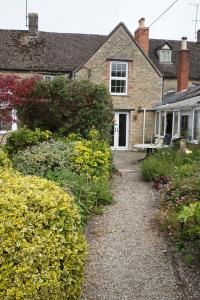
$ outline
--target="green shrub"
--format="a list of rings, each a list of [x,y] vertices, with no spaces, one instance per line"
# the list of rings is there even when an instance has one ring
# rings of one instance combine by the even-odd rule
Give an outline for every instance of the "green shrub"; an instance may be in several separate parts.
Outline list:
[[[79,212],[81,216],[82,224],[86,223],[91,213],[93,213],[97,206],[110,204],[112,201],[112,197],[108,180],[99,179],[97,180],[92,180],[88,181],[88,179],[73,172],[67,171],[65,169],[53,172],[51,171],[47,173],[46,178],[50,180],[54,181],[66,190],[71,192],[74,196],[76,202],[78,206]]]
[[[88,131],[93,127],[97,128],[103,139],[109,140],[110,132],[113,116],[112,100],[108,88],[103,84],[95,84],[87,80],[71,80],[64,76],[59,76],[51,81],[39,81],[35,89],[34,88],[33,98],[40,99],[47,99],[47,101],[43,101],[43,103],[39,103],[34,104],[34,101],[19,108],[18,111],[19,118],[23,124],[32,129],[36,127],[44,128],[54,132],[60,132],[64,137],[71,133],[80,133],[82,137],[87,138]]]
[[[72,148],[72,143],[66,143],[61,140],[56,141],[52,140],[50,141],[44,142],[26,149],[23,151],[19,151],[13,158],[13,166],[19,171],[26,175],[28,174],[42,176],[44,177],[49,170],[53,171],[65,168],[65,169],[69,168],[70,163],[69,158],[71,154]]]
[[[147,158],[143,161],[141,165],[141,169],[142,175],[145,181],[152,181],[156,178],[162,176],[168,176],[170,173],[172,165],[167,161],[163,160],[159,160],[156,156],[152,155],[151,157]]]
[[[48,140],[52,137],[52,133],[49,131],[43,131],[38,128],[37,128],[33,131],[25,127],[18,129],[17,131],[11,132],[7,138],[5,147],[8,152],[10,156],[13,155],[19,151],[31,146],[38,144],[43,141],[47,141]]]
[[[194,202],[196,203],[192,203],[186,206],[183,206],[181,210],[177,215],[177,220],[182,222],[184,226],[182,227],[183,231],[183,234],[190,238],[200,238],[200,202]]]
[[[200,161],[200,152],[198,151],[191,151],[193,152],[188,154],[186,153],[177,151],[174,148],[170,149],[163,149],[150,156],[143,161],[141,165],[141,169],[143,177],[146,181],[151,181],[155,179],[156,177],[173,175],[178,170],[182,168],[186,168],[186,169],[191,167],[189,167],[188,166],[192,164],[194,165],[194,162],[199,163]],[[183,167],[184,165],[188,165],[187,166],[187,167]]]
[[[35,177],[27,176],[23,176],[10,170],[5,170],[0,172],[0,205],[1,209],[0,222],[0,235],[1,239],[0,250],[0,299],[19,300],[53,300],[57,299],[62,300],[74,300],[79,297],[82,281],[86,246],[84,237],[81,230],[80,219],[72,198],[53,183],[46,180]]]

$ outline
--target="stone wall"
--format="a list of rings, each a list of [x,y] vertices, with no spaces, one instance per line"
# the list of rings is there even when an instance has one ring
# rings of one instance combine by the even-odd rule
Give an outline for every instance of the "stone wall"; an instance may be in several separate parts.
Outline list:
[[[109,88],[110,70],[110,60],[120,60],[128,61],[128,94],[124,96],[112,96],[114,109],[115,111],[120,110],[125,110],[130,111],[129,147],[131,150],[134,144],[142,142],[143,113],[138,113],[139,108],[150,108],[162,98],[162,78],[143,53],[134,42],[129,35],[123,25],[120,25],[110,36],[107,40],[74,76],[77,78],[87,78],[95,83],[104,82]],[[150,140],[154,130],[154,113],[147,112],[148,124],[145,135]]]

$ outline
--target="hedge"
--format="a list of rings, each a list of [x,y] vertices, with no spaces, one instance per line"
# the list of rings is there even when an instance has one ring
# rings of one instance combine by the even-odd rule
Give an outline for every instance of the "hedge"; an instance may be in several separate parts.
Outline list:
[[[80,218],[72,198],[52,182],[33,176],[24,176],[11,170],[0,167],[0,205],[1,209],[0,220],[0,236],[1,240],[0,249],[0,299],[19,300],[36,300],[77,299],[79,296],[82,282],[86,248],[84,236],[81,229]]]

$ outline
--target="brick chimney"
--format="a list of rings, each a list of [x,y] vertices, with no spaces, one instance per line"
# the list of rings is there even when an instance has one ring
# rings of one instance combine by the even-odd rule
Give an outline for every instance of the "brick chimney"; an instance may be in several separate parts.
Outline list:
[[[36,13],[29,13],[28,16],[28,26],[29,36],[32,37],[37,37],[38,35],[38,14]]]
[[[177,92],[180,92],[188,89],[189,71],[189,51],[187,47],[187,37],[183,37],[182,40],[181,44],[181,48],[179,51],[178,65],[177,76]]]
[[[145,27],[145,18],[141,18],[139,21],[139,26],[137,30],[136,30],[134,34],[135,38],[136,41],[143,50],[147,56],[149,52],[149,28],[147,27]]]

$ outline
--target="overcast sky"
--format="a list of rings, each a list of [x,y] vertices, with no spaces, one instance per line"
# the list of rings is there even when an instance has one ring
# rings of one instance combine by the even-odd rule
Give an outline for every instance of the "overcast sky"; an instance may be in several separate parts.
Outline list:
[[[37,12],[39,15],[39,30],[43,31],[83,33],[108,34],[120,21],[124,22],[132,33],[138,27],[138,18],[145,17],[147,26],[151,24],[174,0],[89,0],[28,0],[28,12]],[[179,0],[158,22],[151,27],[150,34],[151,38],[181,39],[182,36],[187,36],[189,40],[194,40],[195,25],[193,21],[195,18],[195,7],[187,4],[192,3],[198,3],[198,1],[188,0]],[[0,28],[9,29],[25,29],[25,0],[0,0]],[[199,20],[200,18],[200,8],[199,10]],[[200,29],[200,21],[198,25]]]

